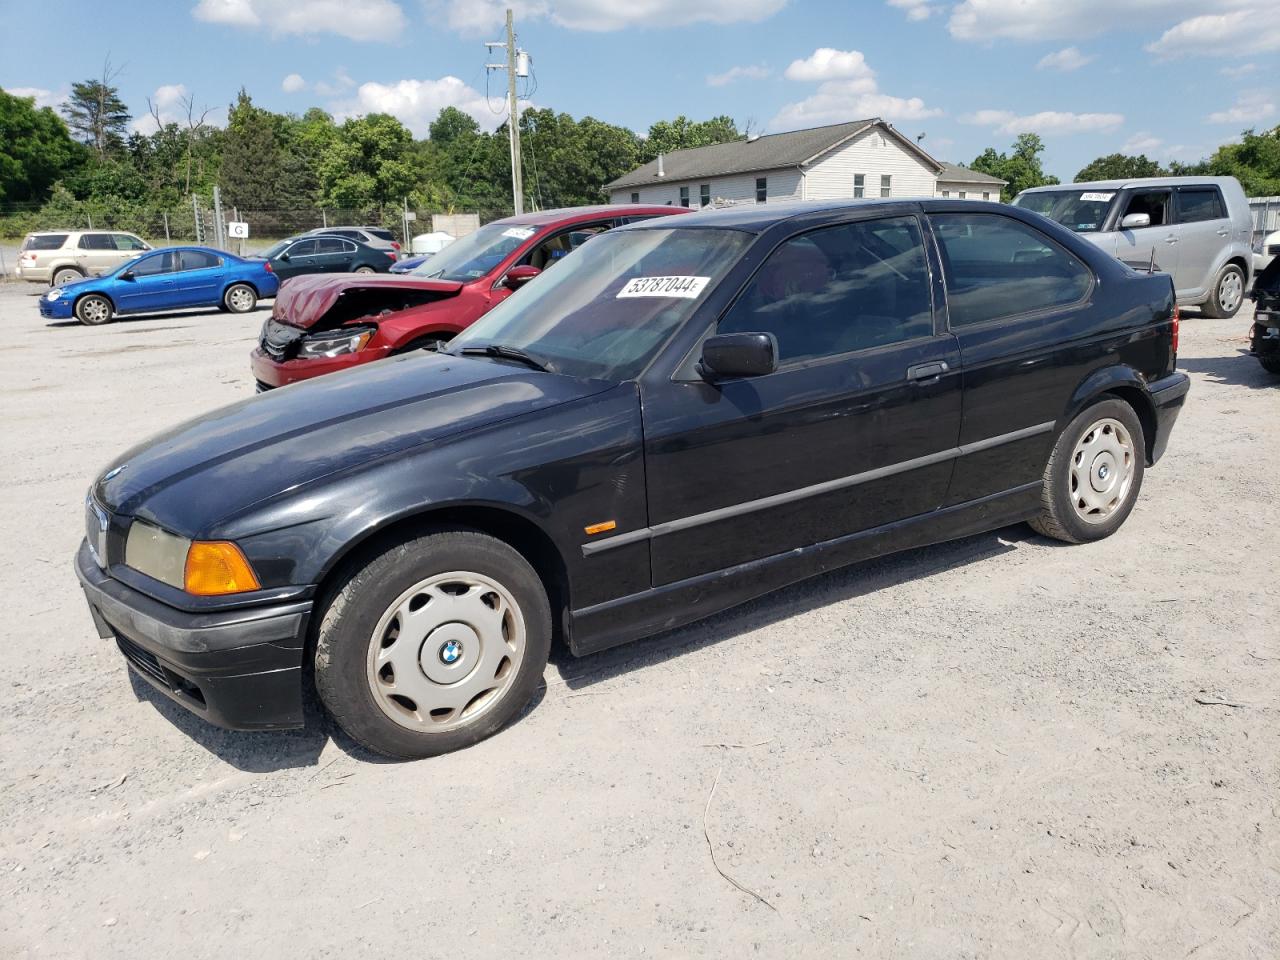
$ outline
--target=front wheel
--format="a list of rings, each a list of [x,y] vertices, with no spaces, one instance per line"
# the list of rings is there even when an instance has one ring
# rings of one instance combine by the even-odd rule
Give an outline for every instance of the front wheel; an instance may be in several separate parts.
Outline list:
[[[354,273],[365,275],[372,274],[376,272],[372,267],[366,266],[360,266],[355,269]]]
[[[1082,543],[1103,539],[1118,530],[1132,510],[1143,480],[1145,461],[1145,440],[1141,423],[1131,406],[1120,399],[1105,399],[1089,407],[1075,417],[1059,437],[1045,470],[1040,514],[1030,522],[1033,528],[1044,535],[1070,543]]]
[[[223,304],[229,312],[237,314],[247,313],[253,310],[257,303],[257,295],[254,289],[247,284],[240,283],[231,285],[226,291],[223,298]]]
[[[337,723],[353,738],[371,750],[399,759],[418,759],[453,751],[490,737],[517,716],[533,696],[545,669],[551,642],[551,612],[545,588],[529,563],[509,545],[472,529],[442,530],[392,547],[351,572],[331,596],[319,625],[315,655],[315,679],[320,698]]]
[[[1228,264],[1222,270],[1215,281],[1210,297],[1202,307],[1203,316],[1215,319],[1226,319],[1235,316],[1242,304],[1244,297],[1244,272],[1238,265]]]
[[[75,308],[75,314],[82,324],[89,325],[102,325],[111,319],[113,311],[110,301],[105,297],[98,295],[87,295],[78,301]]]

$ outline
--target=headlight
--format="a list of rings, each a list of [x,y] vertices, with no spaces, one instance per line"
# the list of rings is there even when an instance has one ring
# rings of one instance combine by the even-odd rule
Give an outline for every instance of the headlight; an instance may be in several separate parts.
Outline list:
[[[145,522],[135,520],[130,527],[125,548],[125,564],[134,570],[194,595],[211,596],[238,593],[261,589],[260,583],[240,549],[233,543],[226,541],[193,541],[177,536]]]
[[[59,288],[52,288],[46,295],[46,301],[52,302],[61,298],[63,291]]]
[[[357,327],[326,331],[304,337],[299,343],[298,358],[329,358],[356,352],[363,348],[376,332],[375,327]]]

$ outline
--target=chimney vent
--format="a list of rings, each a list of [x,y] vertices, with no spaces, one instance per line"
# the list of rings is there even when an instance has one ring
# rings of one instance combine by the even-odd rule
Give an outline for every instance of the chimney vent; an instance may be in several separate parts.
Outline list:
[[[665,177],[664,160],[663,154],[659,153],[657,157],[657,176],[660,178]]]

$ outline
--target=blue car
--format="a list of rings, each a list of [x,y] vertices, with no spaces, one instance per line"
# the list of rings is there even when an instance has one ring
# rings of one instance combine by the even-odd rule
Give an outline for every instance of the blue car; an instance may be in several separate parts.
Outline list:
[[[214,306],[233,313],[245,313],[253,310],[260,298],[275,297],[280,283],[267,260],[241,258],[223,251],[198,246],[182,246],[149,252],[128,261],[110,273],[53,288],[41,298],[39,305],[41,316],[54,319],[78,319],[88,326],[109,322],[115,315],[162,311],[184,308]]]
[[[424,254],[401,259],[390,267],[390,273],[397,274],[409,273],[430,259],[431,254]]]

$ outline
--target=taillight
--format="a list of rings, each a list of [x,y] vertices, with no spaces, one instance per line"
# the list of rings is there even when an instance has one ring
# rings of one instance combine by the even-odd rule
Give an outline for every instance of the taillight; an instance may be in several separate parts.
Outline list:
[[[1175,305],[1171,316],[1172,338],[1172,352],[1176,355],[1179,345],[1180,323],[1180,312],[1178,306]]]
[[[393,251],[391,252],[386,252],[386,254],[392,261],[396,261],[397,257],[397,253]]]
[[[397,251],[401,251],[401,246],[399,242],[393,240],[391,243],[392,247]]]
[[[24,261],[35,262],[38,256],[33,252],[25,252],[21,254],[20,259]]]
[[[265,272],[270,273],[274,273],[273,269],[269,260],[264,260],[263,263]]]

